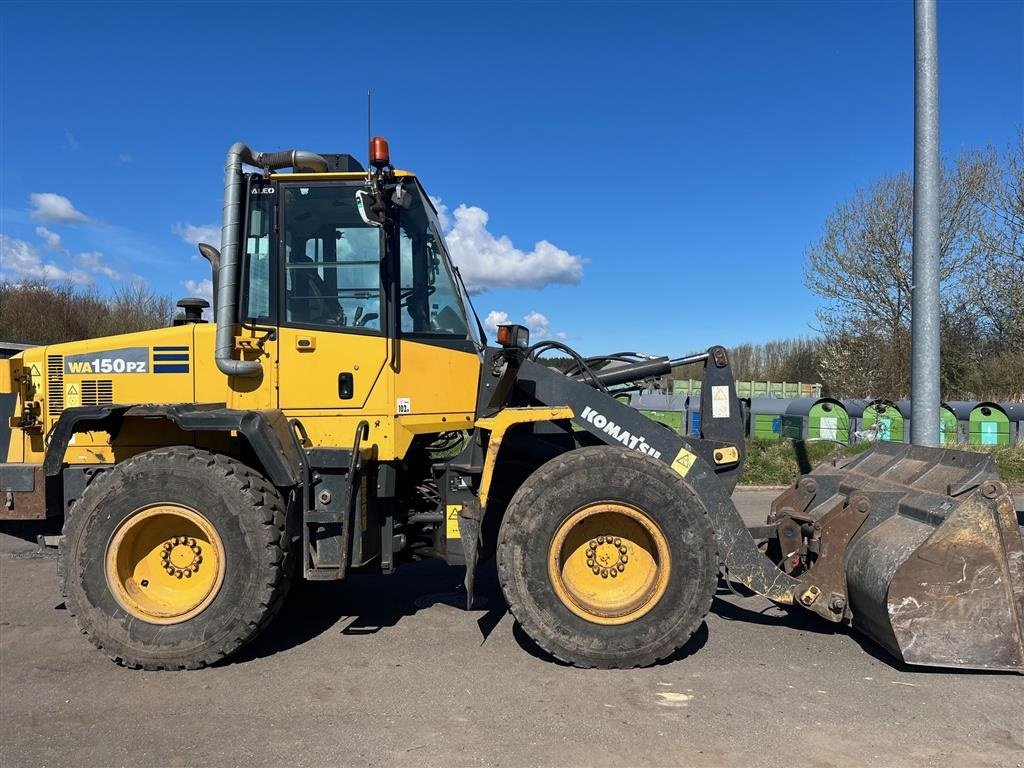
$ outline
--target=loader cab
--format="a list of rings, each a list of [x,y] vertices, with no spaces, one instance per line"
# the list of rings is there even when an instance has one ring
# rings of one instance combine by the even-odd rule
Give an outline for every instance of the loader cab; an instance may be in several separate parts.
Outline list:
[[[240,320],[244,323],[332,329],[348,333],[385,334],[393,338],[438,339],[472,350],[477,339],[468,320],[464,297],[453,273],[433,205],[414,176],[403,177],[392,189],[401,191],[402,204],[390,206],[393,217],[383,228],[363,222],[356,207],[356,192],[365,189],[365,180],[335,179],[312,181],[265,180],[255,174],[249,181],[249,207],[244,238]]]
[[[356,195],[370,190],[366,173],[302,173],[250,174],[246,179],[246,208],[240,235],[239,310],[242,355],[247,333],[262,355],[263,373],[259,380],[233,380],[228,402],[235,408],[279,408],[313,426],[314,442],[341,447],[350,441],[359,419],[378,415],[384,418],[435,416],[446,425],[453,414],[473,413],[482,344],[467,316],[467,299],[451,265],[435,209],[415,176],[398,171],[376,176],[380,222],[368,221],[360,212]],[[459,385],[449,385],[455,369],[459,369]],[[401,457],[400,444],[390,449]],[[332,419],[330,428],[318,419]],[[434,428],[419,423],[415,430]],[[389,432],[382,420],[381,436]]]

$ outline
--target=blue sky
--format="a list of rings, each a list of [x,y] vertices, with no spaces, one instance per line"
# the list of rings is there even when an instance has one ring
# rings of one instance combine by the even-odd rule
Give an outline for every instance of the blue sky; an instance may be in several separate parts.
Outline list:
[[[812,334],[815,299],[802,287],[802,255],[835,205],[880,175],[911,167],[913,117],[913,4],[893,3],[429,4],[188,4],[8,3],[0,6],[0,208],[4,275],[66,277],[109,291],[112,280],[139,278],[177,298],[201,288],[208,273],[189,242],[219,222],[224,153],[238,139],[259,150],[292,148],[365,154],[365,91],[374,89],[374,131],[389,138],[394,164],[415,171],[448,211],[454,253],[481,291],[473,297],[481,316],[528,318],[538,333],[560,334],[585,353],[626,349],[677,355],[715,344]],[[1024,2],[939,3],[942,147],[947,155],[969,146],[1005,146],[1024,119]]]

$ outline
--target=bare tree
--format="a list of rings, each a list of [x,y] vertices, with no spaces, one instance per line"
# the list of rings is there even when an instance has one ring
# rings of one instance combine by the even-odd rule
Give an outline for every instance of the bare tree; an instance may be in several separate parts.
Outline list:
[[[154,292],[141,283],[119,286],[111,297],[105,297],[93,288],[84,288],[67,283],[0,283],[0,340],[39,344],[57,343],[145,330],[166,326],[171,322],[173,306],[170,299]]]
[[[903,397],[909,391],[910,323],[912,276],[913,183],[909,172],[881,178],[847,202],[841,203],[827,220],[822,237],[807,250],[804,271],[806,287],[825,300],[817,315],[826,343],[822,364],[836,395]],[[940,245],[940,275],[943,299],[948,308],[962,304],[971,267],[978,261],[985,223],[984,198],[997,159],[992,152],[969,151],[960,155],[952,166],[946,168],[943,176]]]

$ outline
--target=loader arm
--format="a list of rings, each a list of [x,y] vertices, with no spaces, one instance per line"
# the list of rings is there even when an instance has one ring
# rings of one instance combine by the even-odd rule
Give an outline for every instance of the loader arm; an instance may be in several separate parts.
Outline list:
[[[720,561],[730,579],[778,603],[792,603],[800,582],[780,570],[762,554],[730,498],[746,457],[743,424],[727,354],[722,347],[711,347],[705,359],[705,375],[702,390],[702,433],[700,438],[684,437],[648,419],[636,410],[580,379],[574,379],[532,360],[522,360],[514,373],[516,390],[537,405],[570,408],[578,425],[605,444],[622,446],[648,455],[671,466],[704,507],[715,532]]]

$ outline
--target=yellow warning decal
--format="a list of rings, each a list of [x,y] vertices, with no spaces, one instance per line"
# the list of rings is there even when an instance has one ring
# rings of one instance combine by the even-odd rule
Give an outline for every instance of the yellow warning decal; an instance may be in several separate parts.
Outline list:
[[[65,394],[65,407],[77,407],[81,405],[81,398],[79,390],[75,384],[72,384],[67,387]]]
[[[672,469],[682,476],[685,477],[697,459],[696,455],[683,448],[679,450],[671,465]]]
[[[462,509],[462,505],[447,505],[446,510],[446,539],[461,539],[459,524],[459,514]]]

